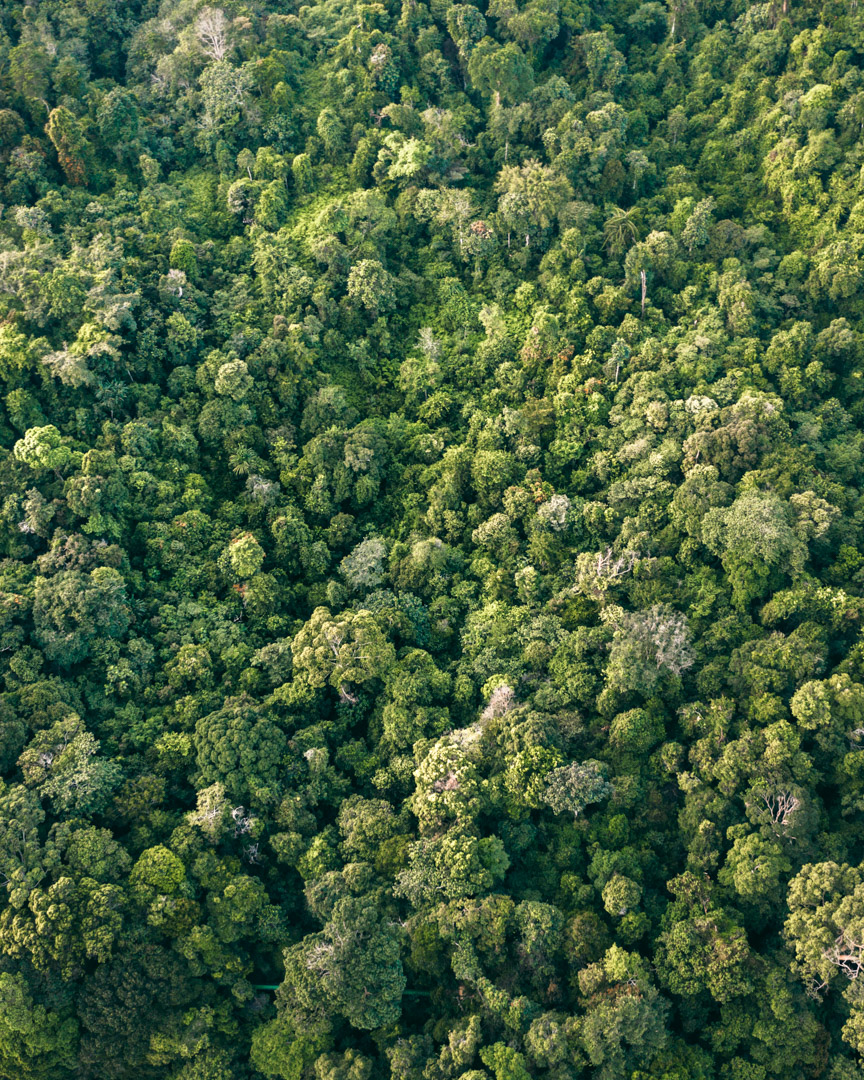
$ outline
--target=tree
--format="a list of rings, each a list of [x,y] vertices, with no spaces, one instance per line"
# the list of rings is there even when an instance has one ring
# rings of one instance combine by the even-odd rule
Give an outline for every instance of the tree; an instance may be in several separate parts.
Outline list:
[[[563,206],[573,195],[572,187],[566,178],[535,159],[530,159],[521,166],[505,166],[501,171],[494,186],[501,196],[498,209],[505,221],[517,224],[516,206],[524,208],[524,215],[530,225],[539,229],[549,229]],[[529,246],[530,232],[525,232],[525,247]]]
[[[41,577],[36,580],[33,615],[35,637],[48,659],[66,669],[87,658],[100,641],[121,639],[129,628],[131,615],[127,602],[126,586],[122,575],[112,568],[102,566],[85,574],[77,570],[62,570],[49,579]]]
[[[669,1006],[639,967],[625,951],[614,945],[600,963],[590,965],[579,977],[584,990],[594,991],[588,1001],[580,1040],[599,1080],[610,1080],[631,1073],[650,1060],[665,1047],[669,1036],[666,1027]]]
[[[214,147],[219,140],[232,139],[241,123],[248,113],[251,84],[251,74],[246,67],[235,68],[226,59],[217,59],[207,66],[199,77],[203,107],[200,120],[201,138],[205,146]]]
[[[620,254],[626,251],[636,240],[638,236],[637,216],[638,212],[635,207],[627,211],[616,207],[604,223],[604,236],[607,249],[613,254]]]
[[[821,992],[842,975],[851,981],[856,979],[864,964],[864,937],[862,933],[864,913],[864,886],[860,869],[832,862],[806,864],[790,882],[787,903],[789,914],[784,925],[783,934],[795,952],[794,969],[806,980],[816,994]]]
[[[296,190],[301,194],[306,194],[310,192],[314,189],[315,180],[310,158],[307,153],[302,153],[295,156],[291,165],[292,173]]]
[[[399,944],[392,927],[386,924],[370,900],[347,897],[337,902],[322,932],[285,951],[286,980],[303,1005],[313,1009],[323,1005],[342,1014],[351,1025],[362,1030],[378,1029],[396,1022],[401,1014],[401,998],[406,982],[402,967]]]
[[[480,1058],[492,1071],[497,1080],[528,1080],[530,1074],[526,1068],[524,1055],[503,1043],[499,1042],[480,1050]]]
[[[615,47],[607,32],[594,32],[581,35],[573,41],[583,54],[593,89],[614,92],[618,87],[626,71],[626,62],[624,57]]]
[[[703,540],[710,550],[719,555],[732,586],[734,601],[738,607],[744,607],[778,586],[786,575],[795,577],[802,573],[808,550],[793,530],[787,505],[774,493],[749,492],[738,497],[729,509],[714,508],[705,515],[702,525]]]
[[[663,724],[660,718],[644,709],[633,709],[615,716],[610,727],[609,739],[610,745],[626,753],[644,754],[661,741],[665,733]]]
[[[546,789],[544,800],[556,813],[571,812],[576,818],[590,805],[601,801],[612,793],[613,788],[604,775],[604,766],[600,762],[593,760],[560,767],[550,772],[546,778]]]
[[[686,617],[667,605],[654,605],[649,609],[639,612],[625,612],[609,608],[604,611],[603,618],[614,628],[606,679],[610,686],[626,690],[635,690],[645,694],[649,693],[665,673],[679,676],[694,664],[695,658],[690,642],[690,633]]]
[[[468,62],[468,72],[473,85],[482,93],[493,96],[496,107],[506,104],[512,104],[525,99],[533,84],[533,75],[530,64],[519,46],[511,42],[501,45],[489,37],[484,37],[472,48]]]
[[[76,454],[64,441],[60,433],[53,424],[40,427],[30,428],[25,434],[23,439],[17,441],[13,450],[15,457],[37,471],[50,470],[62,481],[64,472],[70,465],[76,462]]]
[[[784,876],[792,871],[792,863],[786,856],[780,844],[764,840],[753,833],[745,837],[736,838],[731,849],[727,855],[725,864],[718,874],[718,880],[722,883],[732,886],[743,899],[756,903],[767,903],[776,902]]]
[[[154,1033],[160,1032],[172,1016],[174,1001],[190,1004],[195,1001],[194,989],[182,962],[157,945],[127,942],[126,948],[111,960],[99,965],[84,986],[78,1000],[77,1011],[81,1028],[81,1047],[78,1060],[83,1067],[110,1080],[123,1080],[130,1075],[130,1069],[142,1070],[147,1068]],[[122,1058],[117,1057],[116,1048],[119,1044],[124,1047]]]
[[[326,108],[319,113],[316,125],[316,129],[324,144],[325,149],[331,158],[335,158],[344,150],[346,139],[345,127],[334,109]]]
[[[528,48],[543,47],[556,37],[559,27],[558,13],[559,5],[556,0],[531,0],[521,8],[514,0],[493,0],[489,8],[489,14],[497,18],[499,27],[512,37]]]
[[[205,7],[199,13],[195,26],[196,34],[202,50],[207,57],[214,61],[224,61],[229,48],[228,41],[229,23],[223,11],[217,8]]]
[[[695,11],[695,6],[691,0],[667,0],[668,7],[669,35],[670,40],[674,42],[676,38],[676,32],[682,23],[689,21],[689,17],[693,15]]]
[[[441,836],[430,839],[422,839],[408,847],[410,866],[399,874],[395,890],[397,895],[406,897],[414,907],[445,900],[457,900],[479,895],[490,890],[503,879],[510,863],[502,842],[495,836],[480,838],[463,828],[457,827],[449,830]]]
[[[389,310],[395,301],[395,293],[391,277],[378,260],[365,259],[351,267],[348,279],[348,296],[357,302],[375,318],[379,312]]]
[[[710,236],[710,223],[711,213],[714,207],[714,198],[708,198],[697,203],[687,221],[681,234],[681,240],[687,249],[691,257],[695,247],[703,247],[707,244]]]
[[[281,1080],[297,1080],[319,1060],[319,1054],[333,1044],[327,1023],[310,1023],[307,1017],[297,1018],[284,1014],[276,1019],[258,1026],[253,1033],[251,1045],[251,1061],[258,1071],[269,1077],[277,1077]]]
[[[268,720],[262,709],[246,698],[228,697],[221,708],[199,719],[195,727],[194,744],[200,781],[204,785],[222,782],[229,797],[239,803],[247,801],[254,807],[272,804],[277,799],[287,751],[287,740],[279,726]]]
[[[343,701],[351,702],[355,697],[354,686],[361,685],[371,679],[385,677],[395,660],[395,652],[370,611],[362,609],[356,612],[344,612],[334,617],[327,608],[319,606],[292,642],[295,676],[295,693],[303,695],[328,685],[337,690]]]
[[[641,899],[642,889],[638,883],[622,874],[614,874],[603,888],[602,895],[604,907],[608,914],[620,917],[625,915],[637,907]]]
[[[116,943],[121,934],[125,896],[122,889],[115,885],[98,883],[86,878],[77,883],[67,876],[61,876],[53,883],[33,889],[28,899],[27,908],[16,912],[9,908],[0,913],[0,942],[5,953],[19,960],[26,959],[36,970],[47,974],[57,970],[65,980],[80,977],[87,959],[106,963],[111,957]]]
[[[399,387],[406,395],[407,400],[411,402],[426,401],[440,383],[442,375],[440,366],[435,359],[427,354],[419,358],[409,357],[401,364],[399,372]]]
[[[90,145],[84,136],[79,121],[67,108],[61,106],[52,110],[49,115],[45,130],[57,153],[59,163],[69,183],[74,186],[87,186],[91,174],[90,160],[92,156]]]
[[[393,838],[400,830],[400,823],[390,803],[380,799],[371,800],[356,796],[349,796],[342,804],[339,814],[339,825],[344,850],[347,855],[370,861],[374,861],[381,844]]]
[[[430,215],[434,215],[435,221],[450,228],[459,245],[460,255],[465,255],[465,245],[469,238],[469,224],[476,215],[476,204],[470,192],[450,189],[439,192],[428,191],[428,202],[430,206]]]
[[[473,4],[453,4],[447,13],[447,27],[451,37],[456,44],[463,58],[469,57],[474,46],[485,36],[487,26],[486,21],[480,11]]]
[[[12,84],[17,92],[25,99],[43,99],[48,92],[49,84],[50,58],[48,51],[40,40],[22,41],[9,50],[9,71]]]
[[[119,158],[129,158],[134,151],[139,129],[139,114],[134,96],[119,87],[108,92],[99,103],[97,111],[97,121],[100,137],[104,145],[111,148]]]
[[[749,995],[753,990],[753,985],[748,976],[751,956],[745,931],[720,912],[708,910],[704,916],[700,914],[677,922],[664,933],[659,940],[658,957],[659,976],[663,985],[679,995],[697,995],[708,991],[717,1002],[724,1003],[736,997]]]
[[[27,784],[37,789],[41,797],[51,799],[55,813],[88,815],[104,811],[122,776],[121,764],[97,756],[101,744],[85,728],[79,717],[71,716],[37,733],[19,759],[18,763]]]
[[[684,481],[676,490],[672,498],[671,511],[672,520],[676,527],[684,530],[692,537],[701,539],[703,520],[710,509],[727,505],[732,501],[733,491],[731,485],[719,481],[719,471],[715,465],[695,464],[688,472]]]
[[[435,830],[443,822],[453,820],[468,824],[474,817],[480,806],[481,778],[477,769],[480,747],[476,729],[466,737],[443,736],[425,749],[424,755],[414,773],[415,789],[412,801],[412,808],[423,829]]]
[[[229,210],[240,217],[244,224],[251,224],[253,220],[258,201],[261,195],[263,186],[260,182],[251,180],[246,177],[242,177],[230,185],[226,194],[226,204]]]
[[[3,783],[0,789],[0,878],[11,909],[19,909],[24,906],[33,890],[57,864],[56,851],[42,844],[39,831],[46,817],[37,794],[20,785],[7,785]]]
[[[26,1075],[38,1080],[52,1080],[73,1075],[76,1059],[78,1028],[76,1020],[65,1010],[52,1010],[35,1002],[24,975],[1,972],[0,977],[0,1069],[8,1075]]]
[[[360,542],[340,563],[340,571],[352,590],[361,592],[370,590],[382,584],[386,574],[384,563],[387,552],[387,547],[383,540],[376,536]]]
[[[241,580],[253,578],[260,570],[265,558],[265,552],[253,534],[245,533],[233,539],[220,557],[220,564],[231,577]]]

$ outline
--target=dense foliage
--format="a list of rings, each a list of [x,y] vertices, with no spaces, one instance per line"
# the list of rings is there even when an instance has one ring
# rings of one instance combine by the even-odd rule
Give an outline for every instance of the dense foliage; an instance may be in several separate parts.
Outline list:
[[[0,0],[0,1076],[14,1080],[781,1080],[864,1079],[864,553],[864,13],[855,0],[486,0],[479,6],[447,0],[230,0]]]

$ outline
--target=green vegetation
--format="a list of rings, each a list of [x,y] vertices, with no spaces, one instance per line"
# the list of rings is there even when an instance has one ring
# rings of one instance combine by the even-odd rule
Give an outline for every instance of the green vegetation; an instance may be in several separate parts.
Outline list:
[[[226,0],[0,0],[0,1079],[36,1080],[864,1080],[864,657],[864,11],[855,0],[486,0],[479,6],[447,0]]]

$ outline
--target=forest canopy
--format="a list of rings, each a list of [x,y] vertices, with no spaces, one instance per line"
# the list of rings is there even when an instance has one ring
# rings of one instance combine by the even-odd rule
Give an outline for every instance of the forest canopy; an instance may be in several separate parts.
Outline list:
[[[864,11],[855,0],[319,0],[0,0],[0,1078],[20,1080],[864,1080]]]

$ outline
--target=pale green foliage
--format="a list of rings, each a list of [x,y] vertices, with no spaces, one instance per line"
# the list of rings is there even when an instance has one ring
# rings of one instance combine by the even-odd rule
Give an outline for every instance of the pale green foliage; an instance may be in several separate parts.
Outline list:
[[[244,533],[231,541],[220,558],[220,563],[233,578],[239,580],[248,579],[252,577],[260,570],[265,558],[265,553],[259,542],[252,533]]]
[[[612,687],[649,693],[665,673],[678,676],[692,666],[695,659],[690,641],[690,634],[686,616],[667,605],[655,605],[643,611],[627,612],[616,609],[607,609],[603,614],[605,621],[614,628],[607,671],[608,684]]]
[[[789,915],[784,926],[784,935],[795,953],[796,967],[804,977],[820,988],[836,980],[844,973],[850,978],[857,978],[864,955],[864,887],[860,870],[845,864],[824,862],[805,865],[789,885],[788,903]]]
[[[378,260],[365,259],[352,266],[348,279],[348,295],[368,311],[376,314],[380,311],[388,310],[396,300],[391,277]]]
[[[14,456],[35,470],[50,469],[59,476],[75,459],[74,452],[63,441],[60,433],[54,425],[47,425],[43,427],[31,428],[26,432],[23,439],[17,441],[14,448]]]
[[[386,544],[380,537],[372,537],[358,544],[340,563],[340,571],[351,588],[355,591],[365,591],[379,586],[385,578],[385,569],[384,562],[387,552]]]
[[[411,807],[422,826],[431,826],[444,821],[470,818],[480,806],[481,780],[477,766],[480,754],[480,730],[475,727],[455,732],[436,741],[425,753],[414,774],[416,785],[411,801]]]
[[[610,915],[623,916],[636,907],[640,902],[642,890],[639,884],[623,875],[614,874],[603,888],[602,893],[604,908]]]
[[[371,613],[363,609],[356,612],[346,612],[333,616],[327,608],[319,607],[313,613],[311,618],[292,641],[292,646],[297,694],[329,686],[339,691],[343,698],[349,700],[353,693],[350,686],[385,676],[395,660],[395,651]]]
[[[500,193],[499,212],[508,227],[525,233],[526,247],[530,239],[530,233],[537,229],[548,229],[573,193],[572,188],[567,179],[535,159],[530,159],[521,166],[505,166],[496,182],[496,190]]]
[[[479,838],[474,834],[456,827],[449,830],[440,837],[431,839],[421,839],[409,847],[410,866],[397,877],[396,894],[407,898],[416,907],[442,900],[456,900],[479,895],[490,890],[502,880],[510,864],[504,845],[497,836]]]
[[[235,401],[241,401],[246,397],[253,385],[253,378],[249,375],[246,363],[241,360],[225,362],[218,370],[215,380],[215,389],[218,394],[230,397]]]
[[[99,741],[85,729],[79,717],[71,716],[36,735],[19,759],[18,763],[26,783],[36,788],[43,798],[49,798],[58,812],[69,812],[85,815],[103,811],[120,780],[122,771],[118,762],[109,760],[99,755]]]
[[[601,801],[613,792],[612,786],[605,777],[603,764],[595,760],[589,760],[560,767],[549,773],[546,778],[546,789],[542,800],[557,813],[570,812],[577,818],[590,805]]]

